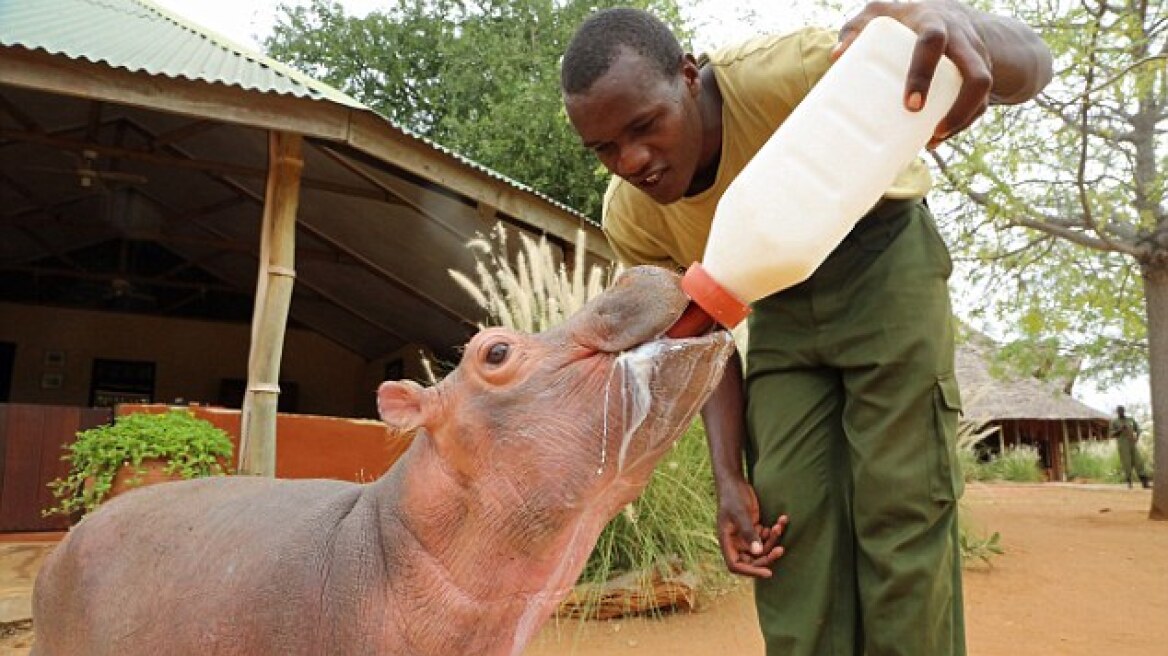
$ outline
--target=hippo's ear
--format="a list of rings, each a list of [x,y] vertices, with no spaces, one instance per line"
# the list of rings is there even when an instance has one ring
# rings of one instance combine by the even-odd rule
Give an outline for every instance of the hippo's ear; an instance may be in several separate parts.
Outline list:
[[[425,424],[428,414],[425,389],[414,381],[404,380],[402,381],[388,381],[381,384],[377,393],[379,414],[382,419],[388,426],[404,431],[412,431]]]

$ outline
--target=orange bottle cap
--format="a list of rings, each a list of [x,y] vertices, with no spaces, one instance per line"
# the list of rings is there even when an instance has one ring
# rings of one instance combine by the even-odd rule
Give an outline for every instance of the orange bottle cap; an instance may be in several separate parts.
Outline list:
[[[691,301],[687,305],[679,319],[666,332],[667,337],[676,339],[680,338],[695,337],[709,332],[715,325],[714,320],[695,302]]]
[[[681,282],[682,289],[689,297],[717,322],[727,328],[733,328],[751,313],[750,307],[716,281],[700,264],[695,262],[687,270]]]

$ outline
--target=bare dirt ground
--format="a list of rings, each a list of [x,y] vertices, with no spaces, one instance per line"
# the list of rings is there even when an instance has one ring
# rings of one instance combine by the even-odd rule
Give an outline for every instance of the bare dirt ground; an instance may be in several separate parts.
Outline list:
[[[994,558],[991,566],[966,569],[965,592],[970,656],[1118,656],[1168,653],[1168,522],[1149,522],[1146,517],[1151,495],[1146,491],[1114,487],[1047,485],[971,485],[962,506],[976,533],[1001,532],[1005,554]],[[711,656],[749,656],[763,653],[748,586],[741,586],[721,596],[703,600],[698,611],[655,620],[633,619],[583,623],[571,620],[546,626],[523,656]],[[16,631],[0,631],[0,656],[24,656],[31,638],[26,627],[12,627]]]
[[[1147,521],[1150,492],[1109,486],[1019,485],[978,485],[968,487],[962,508],[975,534],[1000,532],[1005,554],[992,559],[992,566],[966,569],[965,594],[969,655],[974,656],[1118,656],[1168,653],[1168,522]],[[748,586],[705,602],[699,611],[657,620],[626,620],[580,624],[572,622],[546,627],[523,656],[608,656],[640,654],[677,656],[758,655],[764,653]]]

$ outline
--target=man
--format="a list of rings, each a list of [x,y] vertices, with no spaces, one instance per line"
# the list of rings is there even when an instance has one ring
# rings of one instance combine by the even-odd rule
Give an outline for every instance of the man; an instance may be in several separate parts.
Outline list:
[[[1125,478],[1129,488],[1133,487],[1133,480],[1132,476],[1134,472],[1145,489],[1150,487],[1150,482],[1148,478],[1142,456],[1138,448],[1138,443],[1140,428],[1133,418],[1126,416],[1125,406],[1117,406],[1116,411],[1117,416],[1109,423],[1109,436],[1116,439],[1121,463],[1121,477]]]
[[[910,166],[808,281],[754,303],[745,380],[735,358],[704,411],[719,500],[718,536],[729,570],[756,578],[756,602],[768,654],[912,654],[928,656],[965,653],[955,506],[961,474],[955,469],[954,436],[960,402],[953,374],[953,343],[947,281],[952,264],[922,199],[931,184],[922,164]],[[981,13],[949,0],[906,4],[872,3],[836,33],[811,29],[723,48],[700,61],[684,53],[666,26],[645,12],[627,9],[599,11],[581,25],[563,58],[561,86],[567,114],[584,143],[615,176],[604,199],[604,229],[615,252],[626,262],[681,268],[701,259],[716,203],[730,182],[873,16],[889,14],[920,35],[905,87],[905,106],[912,111],[922,107],[935,66],[943,53],[956,63],[965,80],[956,104],[934,131],[934,144],[969,126],[990,103],[1014,103],[1033,98],[1051,78],[1050,53],[1031,30],[1018,22]],[[782,547],[777,544],[788,516],[792,519]]]

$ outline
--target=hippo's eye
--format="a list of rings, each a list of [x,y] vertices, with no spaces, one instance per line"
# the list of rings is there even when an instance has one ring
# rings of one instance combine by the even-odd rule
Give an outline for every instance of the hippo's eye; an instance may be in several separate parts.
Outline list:
[[[489,347],[485,356],[485,360],[488,364],[495,365],[503,364],[509,354],[510,346],[507,342],[498,342]]]

